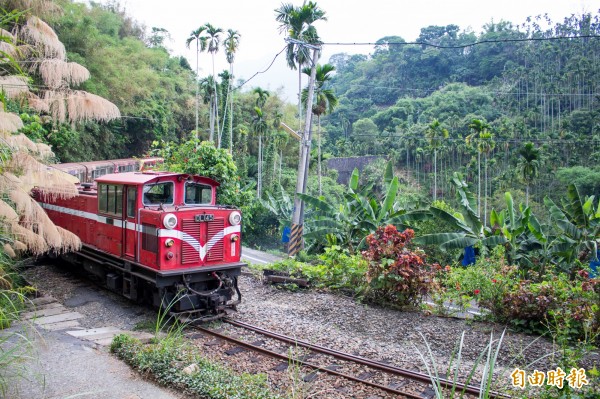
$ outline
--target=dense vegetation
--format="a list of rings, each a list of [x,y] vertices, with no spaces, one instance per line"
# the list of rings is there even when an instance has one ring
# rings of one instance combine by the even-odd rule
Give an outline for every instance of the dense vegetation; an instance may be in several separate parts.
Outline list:
[[[479,152],[487,156],[489,187],[485,195],[492,197],[508,188],[524,190],[530,184],[534,200],[541,201],[545,194],[555,195],[575,174],[581,192],[589,195],[599,192],[597,164],[600,156],[600,137],[598,133],[598,88],[600,39],[587,37],[599,34],[600,25],[598,13],[567,17],[561,22],[555,23],[543,17],[530,18],[519,26],[507,21],[486,24],[482,33],[462,30],[456,25],[425,27],[416,41],[423,44],[405,44],[402,37],[387,37],[380,39],[372,56],[337,54],[329,61],[338,69],[332,83],[339,98],[339,105],[325,121],[324,126],[328,133],[326,149],[336,155],[379,154],[390,156],[433,195],[434,150],[438,152],[437,169],[441,177],[437,197],[450,191],[449,178],[454,170],[466,172],[470,181],[476,181],[477,166],[473,157]],[[529,181],[523,178],[519,166],[519,150],[527,142],[532,142],[539,151],[537,175]],[[435,120],[450,134],[434,142],[426,133]],[[482,121],[489,136],[479,137],[479,132],[471,124],[474,119]]]
[[[306,196],[306,249],[316,254],[305,263],[286,260],[280,267],[308,277],[313,284],[355,295],[361,299],[400,307],[418,305],[426,294],[435,302],[428,312],[447,313],[449,300],[461,310],[473,301],[486,310],[487,318],[523,330],[550,334],[564,344],[582,340],[578,346],[596,344],[600,333],[599,284],[590,265],[597,265],[600,230],[600,170],[597,165],[600,160],[600,14],[571,15],[558,24],[541,17],[530,18],[519,26],[506,21],[488,23],[480,34],[453,25],[424,27],[414,44],[395,36],[381,38],[370,56],[338,54],[315,68],[314,147]],[[231,68],[201,78],[185,58],[172,57],[163,45],[169,33],[157,26],[148,30],[123,12],[117,2],[84,4],[66,0],[50,2],[2,0],[3,10],[19,10],[2,27],[8,30],[27,24],[19,13],[35,3],[33,10],[53,27],[66,50],[65,59],[89,70],[89,79],[69,80],[80,88],[113,101],[120,109],[97,122],[34,106],[50,88],[80,94],[66,84],[56,89],[40,72],[25,68],[7,56],[0,77],[16,74],[33,96],[18,98],[2,90],[3,114],[19,114],[12,130],[2,129],[0,173],[27,175],[11,163],[20,151],[48,162],[47,144],[52,145],[57,161],[78,161],[159,154],[171,169],[206,174],[223,182],[219,200],[243,207],[245,243],[274,246],[283,227],[289,224],[295,187],[298,146],[280,127],[280,121],[298,130],[297,107],[260,88],[234,86],[233,64],[241,33],[205,24],[192,31],[186,44],[213,57],[226,56]],[[310,73],[307,50],[296,42],[320,43],[314,23],[325,20],[325,13],[313,2],[297,7],[283,3],[274,15],[284,33],[296,40],[288,43],[287,62],[300,76]],[[329,156],[380,155],[387,158],[353,174],[347,187],[336,183],[336,173],[323,166]],[[122,355],[135,364],[154,369],[158,376],[169,374],[172,365],[163,358],[160,345],[146,351],[134,342],[122,340]],[[41,234],[39,221],[8,210],[19,206],[7,191],[0,225],[26,227]],[[62,234],[55,246],[40,243],[34,253],[62,247],[66,233],[46,230],[45,241]],[[15,238],[2,230],[1,260],[7,262]],[[466,247],[478,256],[474,265],[464,269],[457,261]],[[178,374],[173,377],[190,384],[197,382]],[[574,357],[566,354],[561,361],[574,363]],[[9,37],[3,30],[0,42],[5,44]],[[178,348],[168,356],[179,357]]]

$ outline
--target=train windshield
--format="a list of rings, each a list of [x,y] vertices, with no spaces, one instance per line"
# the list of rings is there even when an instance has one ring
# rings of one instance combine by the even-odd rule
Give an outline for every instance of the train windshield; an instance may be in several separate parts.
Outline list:
[[[162,182],[158,183],[144,185],[143,190],[143,204],[148,205],[173,204],[174,200],[173,201],[174,182]]]
[[[209,185],[191,182],[187,182],[185,185],[185,204],[211,204],[212,200],[212,187]]]

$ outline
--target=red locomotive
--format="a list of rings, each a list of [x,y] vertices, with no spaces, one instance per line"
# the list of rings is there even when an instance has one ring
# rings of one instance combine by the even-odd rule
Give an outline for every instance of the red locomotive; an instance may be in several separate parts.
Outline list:
[[[83,266],[87,271],[100,278],[110,289],[134,300],[150,302],[156,306],[171,307],[172,312],[188,313],[196,319],[211,319],[220,317],[242,300],[237,284],[237,278],[245,264],[241,262],[241,212],[233,207],[216,205],[216,190],[220,183],[208,178],[179,173],[148,171],[105,174],[96,178],[94,184],[82,183],[79,188],[79,196],[69,199],[36,198],[54,223],[78,235],[84,245],[79,252],[68,255],[70,261]],[[65,165],[58,165],[59,169],[65,169]]]

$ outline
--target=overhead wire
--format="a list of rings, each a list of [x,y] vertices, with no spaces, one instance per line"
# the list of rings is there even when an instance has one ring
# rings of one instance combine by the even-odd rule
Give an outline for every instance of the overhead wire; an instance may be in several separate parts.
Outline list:
[[[271,62],[265,70],[259,71],[255,73],[249,78],[243,82],[233,89],[233,90],[237,90],[243,86],[255,77],[260,74],[265,73],[271,68],[278,57],[286,50],[287,46],[283,46],[285,47],[275,55]]]
[[[526,142],[545,143],[556,143],[569,144],[600,143],[600,138],[596,139],[555,139],[543,139],[529,138],[509,139],[495,138],[491,140],[495,143],[522,143]],[[381,134],[352,134],[351,137],[374,137],[383,139],[388,138],[416,139],[420,139],[424,141],[428,140],[422,136],[412,136],[397,134],[387,134],[383,133]],[[442,141],[447,142],[465,142],[465,137],[459,137],[457,138],[447,138]]]
[[[532,37],[528,38],[487,39],[465,44],[455,45],[443,45],[427,42],[365,42],[328,42],[322,43],[322,45],[337,46],[380,46],[395,45],[393,46],[417,45],[443,49],[462,49],[482,44],[499,43],[525,42],[538,41],[550,41],[587,38],[595,39],[600,38],[600,35],[575,35],[571,36],[563,36],[539,38]]]

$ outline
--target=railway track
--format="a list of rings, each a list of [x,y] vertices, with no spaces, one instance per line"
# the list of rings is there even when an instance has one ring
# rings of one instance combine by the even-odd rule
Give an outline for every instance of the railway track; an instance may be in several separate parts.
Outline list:
[[[303,348],[304,354],[300,356],[294,356],[290,354],[267,348],[264,340],[255,341],[251,343],[230,335],[197,325],[194,327],[204,333],[233,344],[240,348],[251,350],[273,358],[280,359],[298,366],[307,367],[313,370],[312,374],[315,379],[319,372],[328,374],[372,387],[388,393],[414,399],[427,399],[435,397],[430,378],[427,374],[401,368],[388,364],[335,350],[293,338],[245,323],[226,318],[223,322],[250,332],[293,348]],[[441,385],[448,388],[454,386],[457,392],[464,392],[474,397],[479,397],[479,387],[456,383],[442,378]],[[357,375],[341,371],[344,367],[339,364],[352,364],[357,365],[365,371]],[[510,396],[494,392],[488,397],[493,398],[510,398]],[[317,362],[316,358],[320,358]]]

